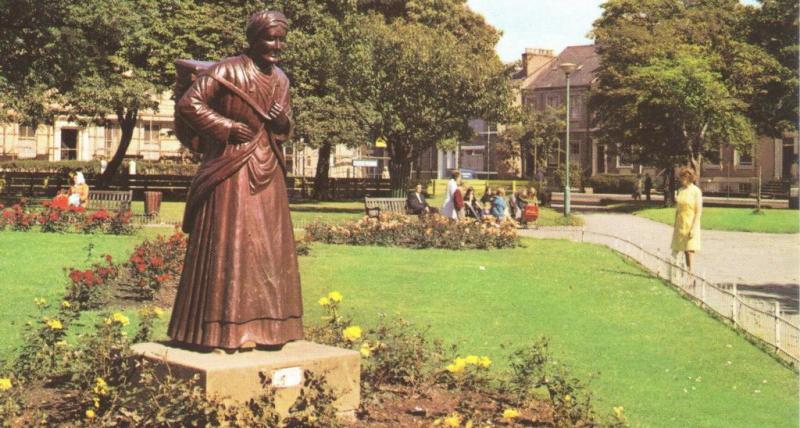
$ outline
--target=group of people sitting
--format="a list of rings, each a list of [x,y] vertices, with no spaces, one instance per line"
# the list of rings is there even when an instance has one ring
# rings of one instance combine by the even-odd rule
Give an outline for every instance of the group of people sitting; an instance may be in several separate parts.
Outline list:
[[[505,188],[501,187],[494,189],[490,185],[486,187],[482,196],[479,199],[473,187],[463,185],[460,174],[457,170],[451,176],[447,189],[441,211],[429,205],[423,193],[422,185],[418,184],[413,191],[409,192],[406,201],[406,209],[409,214],[422,215],[438,213],[455,220],[467,218],[482,219],[486,216],[490,216],[499,221],[512,219],[524,225],[530,220],[538,216],[538,202],[536,196],[536,189],[532,187],[520,189],[508,198]]]

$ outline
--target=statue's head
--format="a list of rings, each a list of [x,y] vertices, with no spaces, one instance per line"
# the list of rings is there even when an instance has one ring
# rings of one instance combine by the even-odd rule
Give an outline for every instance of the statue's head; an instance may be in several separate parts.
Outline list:
[[[246,34],[249,45],[248,54],[260,68],[268,68],[281,60],[281,52],[286,46],[286,37],[288,30],[288,21],[282,12],[263,10],[254,13],[249,20],[246,29]]]

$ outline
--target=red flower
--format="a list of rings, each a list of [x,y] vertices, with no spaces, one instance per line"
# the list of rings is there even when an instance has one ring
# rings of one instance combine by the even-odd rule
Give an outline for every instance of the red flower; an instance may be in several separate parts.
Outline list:
[[[136,266],[137,270],[140,272],[144,272],[146,270],[146,266],[142,263],[138,263]]]
[[[162,258],[155,256],[153,257],[151,257],[150,260],[151,265],[156,266],[154,267],[159,267],[163,266],[164,262]]]
[[[11,218],[14,214],[12,211],[4,211],[2,215],[5,219]]]
[[[59,215],[57,211],[51,211],[48,217],[50,221],[54,222],[59,220]]]
[[[162,283],[168,280],[169,278],[169,274],[164,274],[160,275],[157,275],[155,278],[157,282]]]

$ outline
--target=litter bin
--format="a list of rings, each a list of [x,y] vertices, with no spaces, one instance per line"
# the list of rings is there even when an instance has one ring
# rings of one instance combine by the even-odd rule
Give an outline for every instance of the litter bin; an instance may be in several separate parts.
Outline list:
[[[145,191],[144,196],[145,214],[149,216],[157,216],[160,211],[160,207],[162,199],[162,192],[152,191]]]

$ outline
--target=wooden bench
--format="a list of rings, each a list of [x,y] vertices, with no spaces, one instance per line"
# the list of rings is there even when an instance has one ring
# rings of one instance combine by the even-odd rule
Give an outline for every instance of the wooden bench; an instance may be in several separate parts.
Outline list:
[[[98,211],[102,209],[113,212],[124,212],[130,210],[133,192],[131,190],[125,191],[91,190],[90,189],[86,209],[90,211]]]
[[[392,212],[396,213],[407,214],[406,205],[406,198],[375,198],[365,197],[365,207],[366,215],[370,217],[379,217],[382,212]]]

